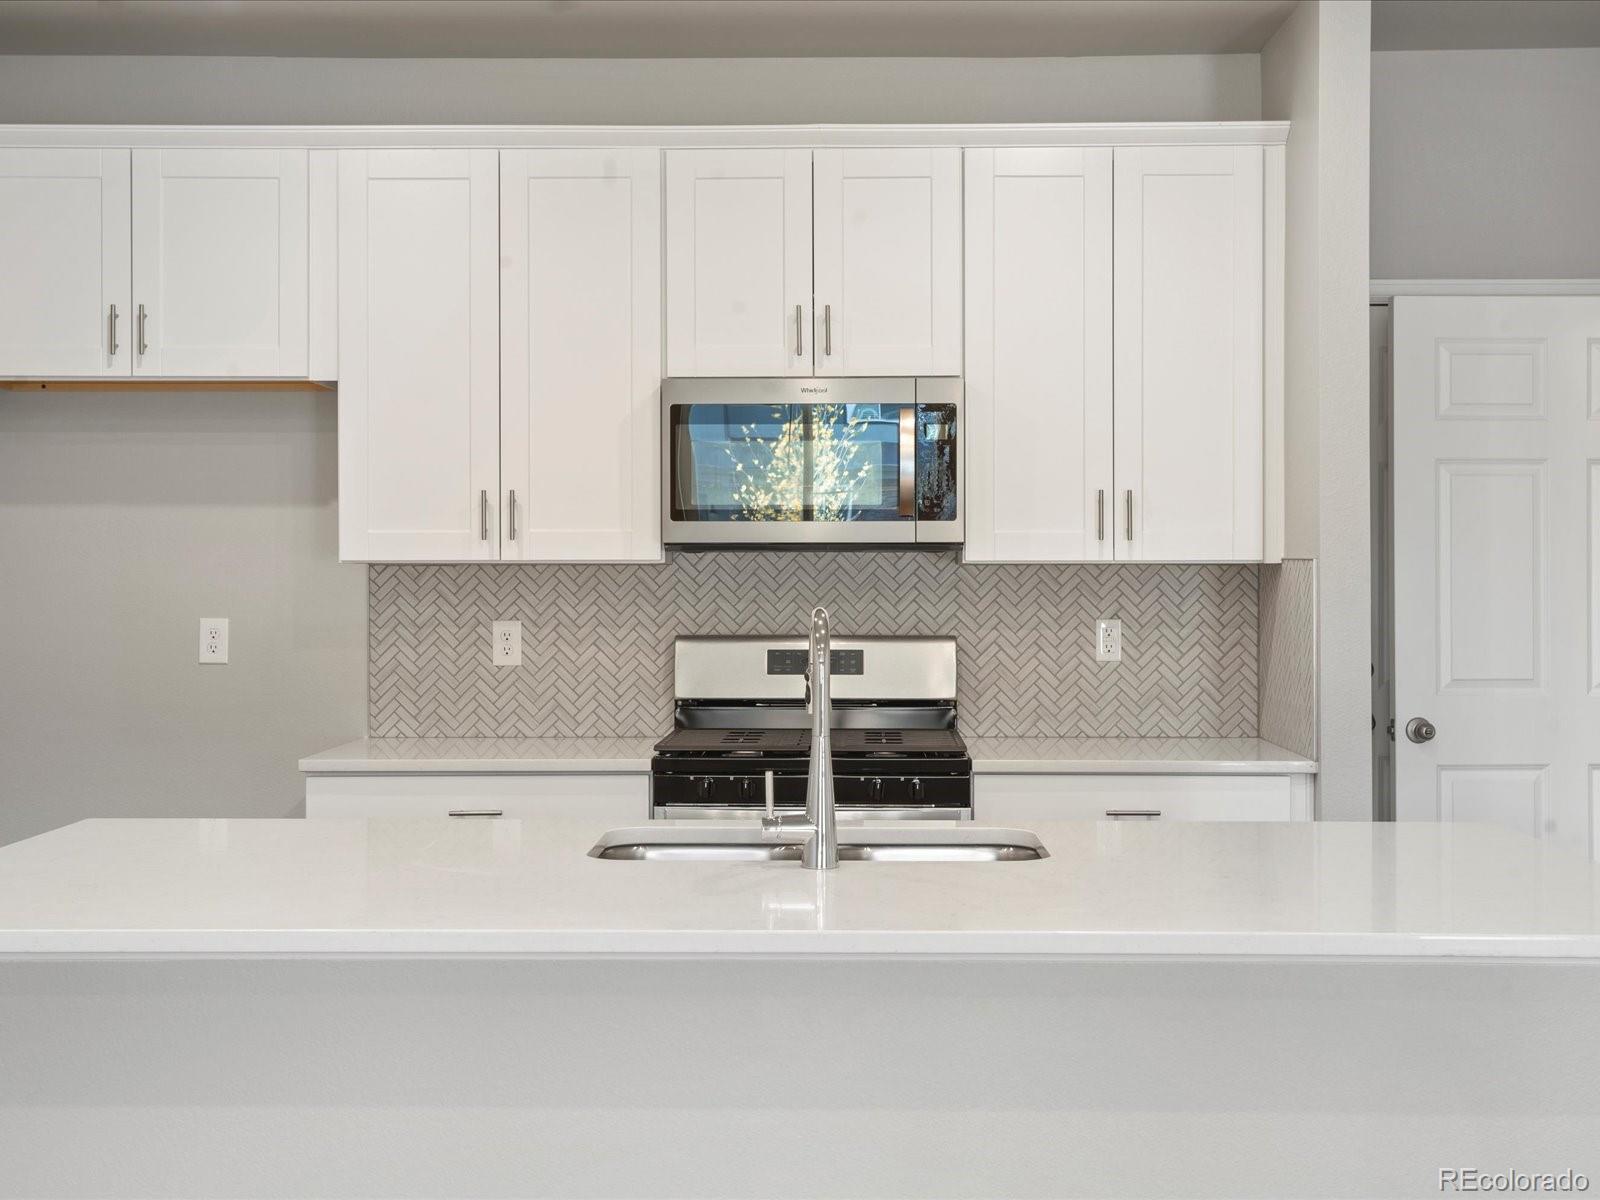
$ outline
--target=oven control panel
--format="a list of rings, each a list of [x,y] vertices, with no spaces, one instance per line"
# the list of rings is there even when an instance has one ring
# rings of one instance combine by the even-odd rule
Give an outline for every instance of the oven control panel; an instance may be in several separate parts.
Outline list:
[[[809,651],[805,649],[775,648],[766,650],[766,674],[771,675],[784,675],[803,676],[806,672]],[[860,649],[832,649],[830,655],[831,672],[836,675],[864,675],[864,651]]]

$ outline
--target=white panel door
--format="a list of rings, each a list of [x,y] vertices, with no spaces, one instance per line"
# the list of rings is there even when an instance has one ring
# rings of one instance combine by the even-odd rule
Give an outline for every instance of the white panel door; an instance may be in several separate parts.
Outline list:
[[[340,152],[339,415],[341,558],[371,561],[470,561],[497,558],[499,545],[498,183],[496,150],[348,150]]]
[[[1594,781],[1600,762],[1600,530],[1600,298],[1400,297],[1392,304],[1396,817],[1402,820],[1485,821],[1594,850]],[[1407,730],[1414,719],[1426,719],[1437,732],[1419,742]]]
[[[1260,560],[1263,547],[1263,158],[1260,146],[1118,148],[1115,153],[1115,400],[1117,559],[1153,561]]]
[[[766,376],[811,374],[812,232],[812,151],[789,149],[702,149],[666,151],[666,220],[667,374],[673,376]]]
[[[136,149],[133,154],[134,374],[173,377],[307,377],[308,230],[307,153],[304,149]]]
[[[130,155],[127,149],[0,149],[0,375],[17,377],[129,375],[132,358],[129,231]]]
[[[960,148],[823,149],[814,152],[814,185],[816,374],[821,375],[957,375],[962,366],[962,172]]]
[[[660,152],[652,148],[502,151],[501,160],[501,438],[503,502],[502,558],[554,561],[660,560],[661,202]]]
[[[1114,530],[1112,459],[1112,149],[1001,148],[967,150],[965,159],[966,425],[966,562],[1097,561],[1111,559]]]

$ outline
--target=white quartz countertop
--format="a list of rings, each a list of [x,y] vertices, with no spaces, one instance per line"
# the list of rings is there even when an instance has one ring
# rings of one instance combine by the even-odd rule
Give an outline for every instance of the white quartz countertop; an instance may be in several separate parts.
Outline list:
[[[1001,738],[966,738],[976,773],[1194,774],[1315,774],[1316,762],[1260,738]]]
[[[721,863],[600,860],[586,853],[605,830],[593,820],[134,819],[86,821],[0,848],[0,956],[481,956],[943,956],[1600,960],[1600,870],[1576,853],[1492,826],[1330,823],[1039,823],[1032,828],[1051,855],[1039,861],[962,863],[847,862],[832,872],[808,872],[792,862]],[[918,829],[947,834],[951,826],[891,823],[902,837]],[[846,841],[863,826],[841,826]]]
[[[611,773],[648,772],[655,738],[389,738],[364,737],[301,759],[299,766],[307,774],[472,773]],[[1315,773],[1316,762],[1258,738],[968,738],[975,773],[1284,774]]]

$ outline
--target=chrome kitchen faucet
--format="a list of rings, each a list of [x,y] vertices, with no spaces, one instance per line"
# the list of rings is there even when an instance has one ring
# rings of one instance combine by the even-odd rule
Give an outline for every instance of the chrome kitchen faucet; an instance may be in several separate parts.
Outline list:
[[[803,849],[801,861],[804,868],[819,870],[836,868],[839,862],[831,740],[831,642],[829,613],[819,605],[811,613],[807,670],[807,704],[812,717],[812,732],[805,809],[809,835]]]

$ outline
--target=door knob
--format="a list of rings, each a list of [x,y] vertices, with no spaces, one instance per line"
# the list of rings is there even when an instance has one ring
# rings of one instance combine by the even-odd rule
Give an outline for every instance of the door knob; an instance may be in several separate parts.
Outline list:
[[[1430,741],[1436,736],[1437,730],[1433,723],[1422,717],[1418,717],[1410,719],[1405,728],[1406,735],[1411,742],[1420,744]]]

